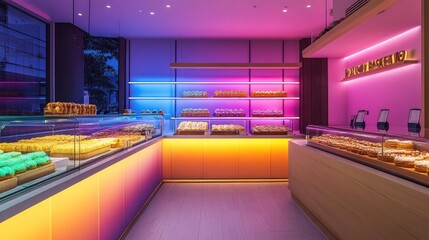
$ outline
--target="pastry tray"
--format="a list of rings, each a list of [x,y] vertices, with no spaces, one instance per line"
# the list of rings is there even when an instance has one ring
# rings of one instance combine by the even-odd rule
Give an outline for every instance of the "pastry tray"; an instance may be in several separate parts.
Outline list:
[[[246,135],[246,132],[244,131],[212,131],[211,135]]]
[[[1,181],[0,182],[0,193],[1,193],[14,188],[17,187],[18,181],[16,177],[14,177]]]
[[[289,135],[289,133],[287,132],[252,132],[252,135]]]
[[[66,157],[70,159],[71,160],[86,160],[95,156],[109,151],[110,150],[110,146],[108,146],[106,147],[100,148],[90,152],[83,153],[79,153],[79,149],[76,150],[76,153],[51,153],[50,156],[53,157]],[[74,158],[76,157],[77,159]]]
[[[209,135],[209,132],[206,130],[193,130],[195,131],[189,130],[177,130],[176,133],[176,135]]]
[[[36,179],[41,177],[55,172],[55,165],[52,163],[30,170],[28,170],[22,173],[15,176],[19,185]]]
[[[428,174],[415,171],[414,168],[405,168],[397,166],[391,162],[385,162],[373,157],[369,157],[368,155],[363,155],[336,148],[326,145],[309,141],[307,141],[307,145],[314,147],[319,149],[351,160],[365,165],[388,173],[408,180],[425,186],[429,188],[429,178]]]

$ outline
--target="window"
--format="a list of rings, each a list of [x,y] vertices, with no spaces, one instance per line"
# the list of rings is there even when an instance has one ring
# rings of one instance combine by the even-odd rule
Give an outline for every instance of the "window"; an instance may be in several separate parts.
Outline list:
[[[87,92],[89,102],[96,105],[99,113],[103,114],[112,113],[118,113],[118,70],[119,48],[119,40],[116,38],[109,38],[89,36],[85,38],[85,45],[84,56],[85,60],[84,81],[84,87]]]
[[[47,100],[47,88],[48,84],[47,59],[48,50],[47,43],[47,24],[19,10],[4,3],[0,3],[0,115],[36,115],[43,114],[43,109]]]

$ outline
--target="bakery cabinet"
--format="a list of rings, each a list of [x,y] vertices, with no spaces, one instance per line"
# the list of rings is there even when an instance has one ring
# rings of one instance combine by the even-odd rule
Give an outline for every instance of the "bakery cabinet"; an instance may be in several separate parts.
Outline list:
[[[0,200],[9,196],[15,194],[42,182],[62,175],[115,153],[162,135],[163,119],[160,115],[107,116],[84,116],[78,117],[56,116],[18,117],[0,117]]]
[[[194,135],[215,134],[235,135],[246,134],[252,134],[254,126],[268,125],[285,126],[285,130],[278,127],[272,131],[272,135],[290,133],[299,129],[299,69],[302,63],[250,63],[240,64],[220,63],[200,64],[172,63],[172,67],[176,73],[174,78],[145,81],[138,80],[129,82],[132,90],[129,97],[130,105],[137,112],[147,109],[157,109],[161,108],[166,110],[166,119],[170,119],[169,132],[179,134],[186,132],[179,129],[179,125],[185,121],[206,122],[208,126],[207,130],[203,129],[195,130]],[[217,127],[226,131],[216,131]],[[265,135],[264,131],[255,131]],[[215,132],[211,129],[215,125]]]
[[[402,135],[392,135],[384,133],[354,130],[352,129],[316,126],[310,125],[307,129],[306,137],[308,145],[322,150],[366,165],[388,173],[417,183],[429,187],[429,181],[428,170],[429,164],[429,143],[427,139],[413,137]]]

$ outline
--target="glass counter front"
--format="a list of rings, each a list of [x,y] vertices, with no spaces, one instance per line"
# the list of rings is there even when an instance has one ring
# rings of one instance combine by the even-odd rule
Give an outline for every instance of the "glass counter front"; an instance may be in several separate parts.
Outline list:
[[[123,150],[147,141],[163,134],[163,117],[159,115],[101,115],[95,116],[70,117],[66,116],[14,117],[0,117],[0,201],[10,196],[15,195],[43,182],[77,170],[81,167]]]
[[[311,146],[336,155],[364,164],[391,174],[429,187],[429,143],[428,139],[399,135],[390,135],[386,133],[367,132],[363,131],[343,128],[317,126],[309,125],[306,130],[307,145]]]

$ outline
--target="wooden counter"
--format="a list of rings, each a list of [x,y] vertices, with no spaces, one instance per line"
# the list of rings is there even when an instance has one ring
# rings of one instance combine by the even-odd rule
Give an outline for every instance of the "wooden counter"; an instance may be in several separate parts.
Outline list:
[[[307,146],[304,140],[296,140],[289,143],[289,187],[294,197],[310,215],[316,218],[314,222],[319,222],[331,238],[346,239],[425,239],[429,236],[429,189],[423,186],[360,164],[311,147]]]

